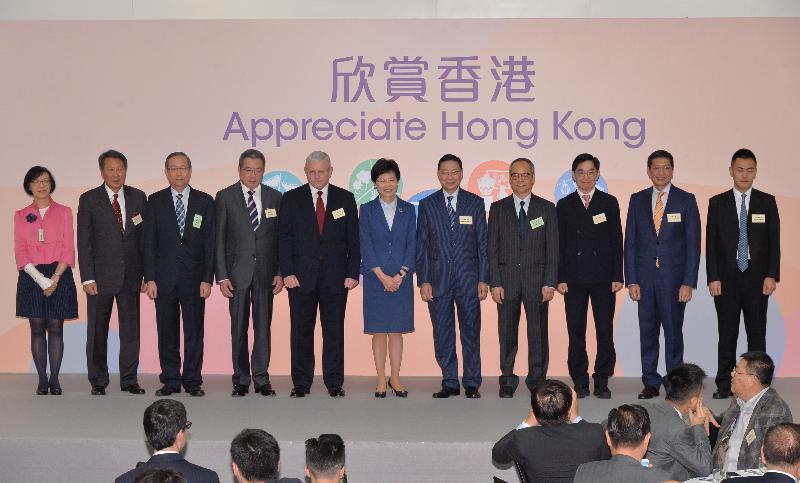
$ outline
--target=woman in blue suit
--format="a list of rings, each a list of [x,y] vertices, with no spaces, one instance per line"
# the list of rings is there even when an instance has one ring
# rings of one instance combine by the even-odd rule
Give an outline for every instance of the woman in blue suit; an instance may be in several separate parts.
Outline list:
[[[414,315],[412,274],[414,270],[416,238],[416,217],[413,205],[396,197],[401,171],[394,160],[381,158],[372,166],[371,177],[379,194],[377,198],[361,206],[359,225],[362,260],[361,268],[364,290],[364,332],[372,335],[372,346],[378,379],[375,394],[376,399],[385,397],[387,384],[397,397],[406,397],[408,393],[403,387],[399,379],[403,347],[402,333],[414,332]],[[389,356],[391,375],[387,382],[385,371],[387,351]]]

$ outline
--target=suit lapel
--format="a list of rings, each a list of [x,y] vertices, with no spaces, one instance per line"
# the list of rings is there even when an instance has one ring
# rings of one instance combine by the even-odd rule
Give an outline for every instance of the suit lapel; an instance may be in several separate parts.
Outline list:
[[[194,189],[190,187],[189,197],[184,206],[185,211],[184,230],[183,238],[185,239],[190,232],[189,228],[193,225],[194,219],[197,209],[197,197],[192,194]],[[180,238],[180,232],[177,221],[177,214],[174,205],[172,207],[172,211],[175,217],[175,221],[174,225],[176,229],[177,236]],[[167,191],[169,196],[166,200],[172,201],[171,191]],[[201,223],[205,221],[206,220],[202,220]]]
[[[97,190],[98,203],[101,207],[102,215],[107,218],[108,222],[112,224],[112,226],[117,227],[117,223],[116,216],[104,184],[102,184]],[[117,234],[119,231],[117,229]]]

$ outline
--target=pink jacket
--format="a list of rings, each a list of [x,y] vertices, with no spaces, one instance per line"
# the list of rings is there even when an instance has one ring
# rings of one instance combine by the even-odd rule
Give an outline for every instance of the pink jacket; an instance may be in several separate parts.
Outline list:
[[[14,213],[14,237],[15,255],[17,268],[21,270],[27,263],[37,264],[49,264],[55,262],[64,262],[74,268],[75,258],[73,220],[72,210],[68,207],[52,201],[43,219],[40,215],[37,207],[34,203]],[[44,241],[39,241],[39,228],[43,229]]]

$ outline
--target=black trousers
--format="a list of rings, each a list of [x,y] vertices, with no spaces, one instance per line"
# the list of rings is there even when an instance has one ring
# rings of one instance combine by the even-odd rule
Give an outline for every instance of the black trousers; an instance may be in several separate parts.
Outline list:
[[[178,390],[182,386],[188,390],[195,389],[202,385],[202,372],[204,340],[204,323],[205,301],[200,295],[200,281],[179,281],[171,291],[162,291],[160,286],[155,300],[159,358],[161,370],[160,379],[161,383],[174,390]],[[184,351],[183,370],[181,374],[180,334],[181,330],[181,314],[183,319],[183,333]]]
[[[119,370],[121,388],[137,383],[140,345],[140,292],[123,290],[117,294],[87,296],[87,312],[88,316],[86,349],[88,378],[92,385],[106,387],[109,383],[109,379],[107,358],[108,354],[107,347],[110,319],[114,302],[116,300],[118,317],[120,346],[119,353]]]
[[[515,389],[519,383],[519,378],[514,372],[514,365],[518,348],[519,323],[521,314],[521,306],[524,306],[527,322],[528,356],[528,372],[525,382],[528,389],[532,391],[546,376],[549,362],[548,317],[548,302],[542,302],[542,296],[540,292],[528,297],[524,296],[514,300],[506,299],[498,307],[498,326],[500,346],[500,365],[501,371],[500,386],[510,386]]]
[[[594,318],[597,346],[597,352],[595,360],[593,378],[595,385],[607,385],[609,377],[613,374],[616,359],[616,355],[613,338],[613,322],[615,310],[616,294],[611,291],[611,282],[594,284],[568,283],[568,292],[564,295],[565,309],[569,339],[568,352],[568,369],[575,386],[589,386],[589,376],[588,372],[589,362],[586,350],[586,336],[588,304],[590,299]]]
[[[736,350],[741,316],[743,315],[747,339],[748,351],[758,350],[766,352],[766,331],[768,302],[769,298],[762,293],[765,274],[754,274],[749,268],[743,272],[736,273],[722,280],[722,294],[713,298],[717,314],[719,338],[718,347],[718,370],[716,378],[717,387],[728,391],[731,386],[731,372],[735,366],[737,357]]]
[[[273,287],[269,284],[265,287],[259,286],[255,277],[249,286],[244,286],[240,283],[234,284],[234,295],[229,301],[229,308],[231,320],[231,341],[233,374],[231,382],[235,385],[249,386],[252,380],[255,387],[259,388],[270,383],[268,371],[271,352],[271,325],[273,306]],[[248,333],[251,311],[253,323],[253,338],[252,353],[249,352]]]
[[[310,388],[313,382],[315,363],[315,338],[314,334],[318,307],[322,330],[323,343],[322,358],[323,380],[326,388],[342,387],[344,379],[344,319],[348,292],[335,293],[319,286],[310,292],[302,293],[295,289],[289,289],[289,296],[291,323],[291,377],[294,385]]]

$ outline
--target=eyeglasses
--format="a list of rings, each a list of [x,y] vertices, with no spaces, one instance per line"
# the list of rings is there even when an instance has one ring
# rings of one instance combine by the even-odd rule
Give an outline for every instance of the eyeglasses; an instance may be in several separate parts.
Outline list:
[[[587,171],[582,170],[578,170],[574,172],[577,177],[593,177],[597,175],[597,171],[595,170],[585,170]]]
[[[47,179],[43,179],[35,180],[31,181],[31,184],[35,185],[39,185],[43,186],[52,184],[51,183],[51,181],[49,178]]]
[[[173,173],[181,173],[189,171],[192,167],[186,167],[180,166],[182,167],[167,167],[167,170]]]
[[[731,371],[731,375],[737,374],[738,375],[748,375],[753,376],[756,374],[743,372],[738,372],[735,368]]]
[[[184,430],[188,430],[190,429],[192,425],[192,421],[188,420],[187,420],[183,428]]]
[[[511,173],[510,177],[514,180],[527,180],[532,178],[532,173]]]
[[[457,176],[461,175],[462,171],[463,170],[452,170],[450,171],[440,170],[439,173],[442,177]]]

